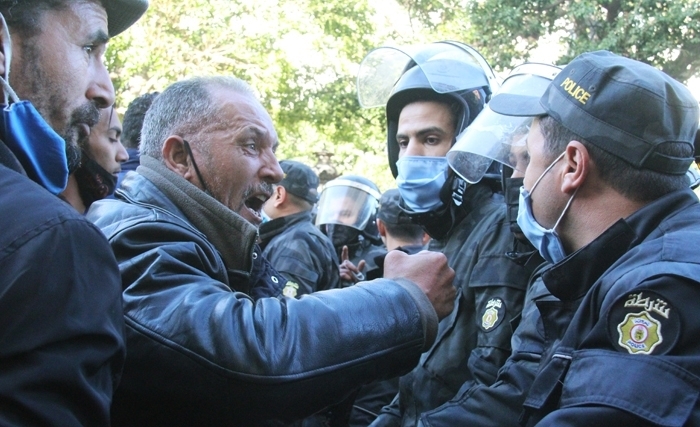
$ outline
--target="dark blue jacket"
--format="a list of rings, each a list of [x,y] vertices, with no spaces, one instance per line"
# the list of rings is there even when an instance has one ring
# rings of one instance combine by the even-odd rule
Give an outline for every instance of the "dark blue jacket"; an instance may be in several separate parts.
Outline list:
[[[554,266],[543,269],[530,289],[521,322],[513,338],[513,353],[500,372],[496,383],[490,387],[480,386],[463,390],[454,400],[422,416],[421,425],[433,427],[459,425],[490,426],[515,426],[521,423],[558,426],[693,425],[700,423],[698,405],[700,365],[700,322],[696,314],[700,293],[700,259],[692,249],[700,237],[700,205],[691,190],[682,190],[665,196],[615,224],[588,245]]]
[[[613,264],[597,276],[570,269],[566,260],[554,267],[563,272],[550,271],[551,279],[544,278],[550,292],[564,302],[581,301],[576,313],[560,339],[545,353],[538,373],[525,401],[529,425],[548,426],[615,426],[624,425],[647,426],[700,426],[700,315],[700,257],[695,249],[700,239],[700,203],[689,188],[664,196],[615,224],[585,249],[595,252],[596,259]],[[543,314],[545,324],[549,318]]]
[[[125,355],[121,298],[121,281],[114,256],[102,233],[69,205],[29,179],[5,145],[0,142],[0,273],[0,412],[0,425],[108,426],[112,395],[120,377]]]

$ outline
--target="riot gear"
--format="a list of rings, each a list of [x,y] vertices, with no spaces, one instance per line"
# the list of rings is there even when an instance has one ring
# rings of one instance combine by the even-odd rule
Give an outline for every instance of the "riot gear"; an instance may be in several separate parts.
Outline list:
[[[382,244],[376,224],[376,215],[381,194],[377,186],[367,178],[353,175],[345,175],[328,182],[321,193],[315,224],[332,240],[339,257],[343,246],[348,246],[351,260],[357,260],[357,256],[364,252],[363,248]]]
[[[370,52],[362,62],[358,76],[358,97],[363,107],[368,107],[386,104],[387,124],[387,146],[389,165],[395,179],[398,175],[397,163],[400,149],[396,137],[400,114],[405,106],[417,101],[435,101],[448,105],[454,115],[455,135],[461,133],[483,109],[498,85],[495,74],[484,58],[470,46],[458,42],[445,41],[414,47],[402,48],[381,47]],[[434,238],[441,239],[449,232],[459,215],[454,209],[461,204],[460,198],[465,186],[461,179],[450,173],[439,193],[442,205],[431,208],[429,212],[416,212],[403,206],[414,222],[421,225]],[[459,192],[453,194],[452,189]]]
[[[506,219],[510,223],[511,229],[516,236],[523,236],[516,221],[518,208],[519,191],[522,184],[522,177],[529,162],[525,143],[533,117],[529,116],[516,117],[497,114],[488,104],[482,113],[467,130],[457,137],[457,141],[447,155],[450,166],[460,177],[471,183],[477,183],[492,170],[494,164],[502,164],[502,186],[507,209]],[[496,94],[505,93],[517,94],[524,97],[541,96],[554,77],[558,74],[561,68],[552,65],[535,63],[526,63],[515,68],[504,81],[502,86]],[[519,177],[511,176],[515,171]]]

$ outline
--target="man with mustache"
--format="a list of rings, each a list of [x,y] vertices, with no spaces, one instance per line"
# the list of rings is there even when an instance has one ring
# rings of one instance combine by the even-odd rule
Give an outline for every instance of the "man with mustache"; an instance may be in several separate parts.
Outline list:
[[[0,128],[0,268],[0,343],[0,425],[109,426],[111,397],[121,374],[125,352],[120,296],[121,282],[115,259],[102,233],[56,195],[64,190],[69,172],[75,167],[79,152],[76,140],[98,121],[100,108],[106,108],[114,102],[114,90],[103,60],[107,41],[133,24],[147,8],[146,0],[0,0],[0,80],[4,103]]]
[[[397,251],[386,255],[385,278],[351,287],[313,293],[298,299],[281,296],[284,280],[267,262],[256,243],[262,205],[272,194],[272,184],[281,181],[283,173],[274,154],[279,142],[271,119],[246,83],[233,77],[192,78],[174,84],[161,93],[149,109],[142,128],[141,165],[126,177],[114,197],[93,203],[87,215],[108,237],[119,263],[122,277],[128,351],[125,371],[112,408],[112,425],[186,426],[257,425],[299,420],[346,398],[355,389],[370,381],[392,377],[408,371],[435,339],[438,319],[450,313],[456,291],[451,283],[454,274],[442,254],[426,252],[410,256]]]

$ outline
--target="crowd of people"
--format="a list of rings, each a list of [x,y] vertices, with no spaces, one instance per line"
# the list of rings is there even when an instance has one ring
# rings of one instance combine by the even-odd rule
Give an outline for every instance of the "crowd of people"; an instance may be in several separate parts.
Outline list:
[[[700,237],[700,202],[693,191],[700,179],[695,162],[700,108],[688,88],[652,66],[605,51],[583,53],[564,66],[525,63],[500,82],[483,56],[469,45],[449,41],[402,48],[382,47],[370,51],[358,70],[358,99],[363,106],[385,108],[388,163],[397,185],[383,193],[369,178],[347,174],[321,185],[314,169],[300,162],[275,157],[280,142],[272,119],[247,83],[233,76],[193,76],[134,99],[119,122],[113,85],[103,58],[107,42],[134,24],[148,8],[148,0],[0,0],[0,85],[5,100],[0,128],[0,182],[2,203],[0,269],[0,425],[109,426],[591,426],[700,426],[700,321],[693,315],[700,292],[700,259],[691,248]]]

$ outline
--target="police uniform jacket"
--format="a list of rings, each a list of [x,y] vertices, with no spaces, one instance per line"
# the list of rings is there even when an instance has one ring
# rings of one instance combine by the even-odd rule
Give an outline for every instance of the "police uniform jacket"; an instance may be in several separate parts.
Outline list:
[[[505,204],[502,198],[494,193],[486,183],[478,183],[467,188],[462,206],[463,218],[443,241],[431,241],[430,250],[442,250],[456,274],[454,284],[460,289],[453,313],[440,322],[438,338],[432,348],[423,355],[415,369],[400,379],[399,393],[390,406],[385,407],[372,426],[416,426],[421,413],[434,409],[451,399],[466,384],[490,384],[494,382],[498,371],[511,353],[512,320],[521,313],[525,293],[531,272],[538,263],[527,263],[534,248],[517,240],[511,232],[509,223],[505,219]]]
[[[4,143],[0,142],[0,231],[0,375],[0,425],[109,426],[110,403],[121,373],[125,355],[124,326],[121,307],[119,270],[111,250],[101,231],[67,204],[27,177],[19,163]]]
[[[178,426],[183,425],[258,425],[268,418],[291,420],[305,417],[346,396],[351,390],[378,377],[397,375],[408,371],[432,343],[436,332],[436,315],[426,296],[411,282],[403,280],[361,284],[348,289],[321,292],[298,299],[265,296],[281,290],[268,285],[280,283],[277,273],[270,267],[255,244],[257,229],[154,159],[142,155],[140,167],[126,177],[114,200],[104,200],[93,205],[87,215],[103,230],[113,248],[121,271],[128,351],[124,374],[112,408],[112,425]]]
[[[698,375],[700,371],[699,351],[695,338],[700,331],[700,323],[693,314],[699,291],[700,262],[690,249],[698,237],[697,225],[700,220],[700,205],[689,189],[665,196],[615,224],[588,245],[554,266],[546,267],[530,289],[522,320],[513,338],[513,352],[493,386],[462,390],[456,399],[429,413],[423,415],[421,425],[434,427],[459,424],[481,426],[514,426],[522,424],[584,426],[619,426],[698,425]]]
[[[700,297],[700,258],[695,250],[700,237],[700,203],[689,188],[664,196],[617,223],[581,252],[591,251],[600,260],[605,260],[612,265],[597,276],[570,269],[568,263],[575,260],[578,253],[558,264],[551,272],[554,277],[545,283],[552,294],[564,301],[583,299],[569,326],[558,343],[545,353],[539,372],[525,402],[530,425],[607,426],[631,425],[640,426],[669,426],[700,425],[700,318],[697,314]]]
[[[312,224],[310,210],[270,220],[260,226],[260,245],[263,250],[263,255],[270,263],[286,280],[283,291],[286,296],[295,297],[321,290],[340,288],[339,263],[331,240]]]

